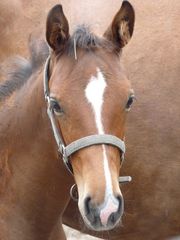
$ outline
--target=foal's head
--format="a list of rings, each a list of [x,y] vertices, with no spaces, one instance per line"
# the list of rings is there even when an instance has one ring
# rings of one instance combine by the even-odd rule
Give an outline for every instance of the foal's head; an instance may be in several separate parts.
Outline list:
[[[49,81],[50,94],[54,101],[54,111],[58,124],[60,130],[66,145],[76,140],[89,135],[98,134],[109,134],[114,135],[123,140],[125,136],[125,128],[126,116],[131,106],[133,99],[133,92],[130,83],[127,78],[120,65],[119,57],[121,50],[128,42],[132,36],[134,24],[134,11],[131,5],[125,0],[120,9],[102,38],[99,38],[94,35],[85,27],[79,27],[71,37],[69,34],[69,28],[67,20],[60,5],[55,6],[49,13],[47,20],[47,26],[46,33],[47,41],[52,50],[50,65],[50,83]],[[119,185],[118,178],[122,160],[122,154],[117,147],[101,144],[84,148],[73,154],[70,158],[76,183],[78,188],[79,198],[78,204],[82,216],[86,224],[91,228],[95,230],[107,230],[113,228],[119,221],[123,212],[123,200]]]

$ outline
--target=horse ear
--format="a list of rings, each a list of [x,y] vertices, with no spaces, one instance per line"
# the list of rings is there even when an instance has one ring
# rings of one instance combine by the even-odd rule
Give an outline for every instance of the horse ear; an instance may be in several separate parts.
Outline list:
[[[63,12],[63,10],[62,5],[56,5],[49,11],[46,23],[46,39],[50,47],[55,51],[62,51],[64,48],[67,41],[69,37],[69,25],[67,20]]]
[[[131,38],[133,33],[135,17],[135,13],[133,8],[131,4],[127,1],[123,1],[122,5],[120,9],[115,16],[110,26],[104,34],[104,37],[111,41],[116,45],[119,50],[125,46],[129,41]]]

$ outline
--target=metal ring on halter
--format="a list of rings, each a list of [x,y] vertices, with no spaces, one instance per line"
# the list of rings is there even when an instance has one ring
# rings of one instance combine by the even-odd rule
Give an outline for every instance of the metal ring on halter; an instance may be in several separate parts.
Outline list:
[[[78,200],[78,193],[77,186],[75,183],[70,189],[70,195],[73,200],[77,202]]]

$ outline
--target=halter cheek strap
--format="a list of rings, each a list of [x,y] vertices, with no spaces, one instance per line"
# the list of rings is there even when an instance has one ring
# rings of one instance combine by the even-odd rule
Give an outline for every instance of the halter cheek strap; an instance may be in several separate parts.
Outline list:
[[[65,165],[70,173],[73,174],[73,170],[69,158],[71,155],[80,150],[94,145],[103,145],[101,144],[109,145],[113,146],[119,149],[121,153],[121,159],[124,160],[125,149],[125,145],[124,141],[117,137],[113,135],[105,134],[100,134],[87,136],[79,139],[73,142],[66,146],[60,133],[57,126],[52,103],[52,100],[50,96],[49,85],[49,66],[50,58],[49,56],[45,64],[44,75],[44,93],[45,99],[47,103],[47,111],[51,124],[53,132],[58,148],[59,153],[61,154]],[[127,176],[123,177],[120,177],[120,182],[127,182],[131,181],[131,177]]]
[[[89,147],[93,145],[98,145],[102,144],[111,145],[116,147],[121,151],[122,155],[121,158],[123,162],[124,158],[125,148],[125,143],[119,138],[115,136],[107,134],[100,134],[87,136],[79,139],[73,142],[66,146],[65,145],[63,140],[60,134],[59,133],[57,126],[56,121],[51,103],[51,99],[47,97],[48,101],[48,107],[47,111],[51,124],[53,132],[58,148],[59,153],[62,155],[64,163],[69,171],[73,173],[72,167],[70,162],[69,159],[70,156],[81,149]]]

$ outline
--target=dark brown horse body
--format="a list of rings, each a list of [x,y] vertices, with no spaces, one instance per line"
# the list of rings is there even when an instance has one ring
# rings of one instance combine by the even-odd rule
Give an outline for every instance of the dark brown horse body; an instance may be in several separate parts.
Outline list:
[[[140,239],[159,240],[178,235],[180,231],[180,192],[179,188],[180,176],[179,154],[180,144],[179,138],[180,134],[179,125],[180,114],[179,107],[180,101],[178,91],[180,84],[178,80],[178,61],[176,61],[178,54],[178,36],[170,28],[176,24],[178,6],[171,6],[168,17],[172,22],[166,25],[166,18],[158,22],[158,17],[162,9],[153,8],[149,2],[149,7],[143,7],[148,12],[142,13],[137,3],[137,29],[135,37],[126,53],[125,60],[138,100],[128,120],[127,129],[127,144],[128,148],[125,162],[120,174],[131,175],[134,181],[130,184],[121,187],[125,200],[125,213],[122,220],[123,226],[115,229],[107,234],[105,233],[98,235],[110,239]],[[52,131],[46,113],[46,105],[43,98],[42,76],[34,82],[35,77],[40,75],[37,71],[33,79],[28,80],[28,95],[22,87],[17,96],[13,94],[6,102],[7,108],[4,108],[1,102],[1,129],[0,133],[1,143],[0,149],[1,153],[1,168],[0,194],[1,198],[0,211],[0,239],[6,240],[15,239],[64,239],[58,221],[60,215],[64,209],[69,196],[69,187],[73,182],[72,177],[67,173],[62,164],[56,156],[56,146],[52,135]],[[71,201],[63,217],[63,222],[73,227],[88,232],[76,221],[79,215],[76,203]],[[143,35],[138,22],[142,14],[147,31]],[[159,32],[151,31],[156,37],[156,41],[148,41],[149,37],[148,28],[159,29]],[[152,9],[154,13],[153,23],[145,18]],[[18,115],[11,111],[11,107],[17,109]],[[60,185],[63,181],[63,193]],[[171,42],[165,40],[171,38]],[[143,51],[145,45],[147,49]]]

